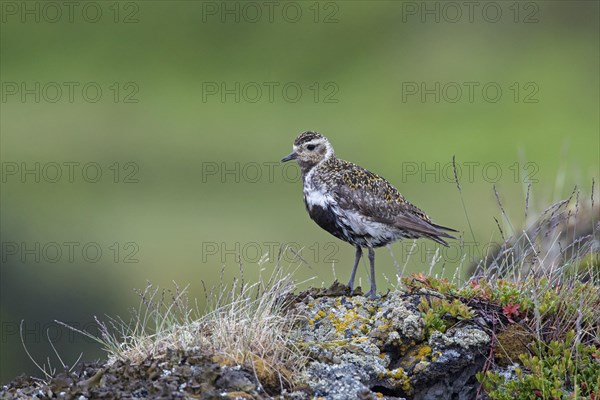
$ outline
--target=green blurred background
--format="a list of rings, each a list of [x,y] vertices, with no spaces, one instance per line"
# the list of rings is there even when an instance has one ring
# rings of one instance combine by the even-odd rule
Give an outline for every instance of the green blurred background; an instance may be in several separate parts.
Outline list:
[[[165,288],[189,284],[191,296],[203,301],[201,280],[209,287],[219,283],[222,265],[226,282],[238,274],[237,254],[245,268],[245,280],[257,279],[261,254],[267,254],[264,274],[273,269],[276,253],[288,243],[301,248],[306,263],[285,252],[282,265],[296,267],[299,282],[316,275],[313,285],[330,284],[335,276],[346,281],[355,251],[317,227],[305,213],[296,165],[280,166],[298,132],[311,129],[327,135],[338,155],[383,175],[437,222],[461,230],[467,246],[451,250],[433,271],[450,275],[474,258],[484,242],[500,240],[494,217],[502,220],[493,190],[494,183],[515,229],[524,223],[525,191],[531,182],[530,209],[538,210],[569,194],[576,184],[589,199],[592,178],[599,178],[599,54],[598,1],[475,2],[471,10],[461,2],[350,1],[346,2],[81,2],[71,10],[64,3],[6,2],[2,3],[1,47],[1,155],[2,159],[1,232],[2,236],[0,382],[4,383],[20,373],[39,374],[22,349],[18,332],[19,321],[25,320],[24,339],[31,354],[41,362],[48,356],[59,366],[46,339],[46,330],[66,363],[72,363],[82,350],[84,361],[104,357],[98,345],[53,324],[54,319],[94,332],[93,316],[129,316],[129,309],[139,303],[133,288],[144,288],[148,281]],[[397,271],[386,248],[377,251],[377,279],[382,291]],[[407,271],[427,271],[435,243],[421,242],[407,264]],[[452,156],[463,169],[461,195],[452,181]],[[396,261],[403,266],[411,243],[392,245]],[[364,259],[359,274],[365,283],[367,268]],[[63,176],[55,179],[58,164]],[[22,175],[24,167],[35,171]]]

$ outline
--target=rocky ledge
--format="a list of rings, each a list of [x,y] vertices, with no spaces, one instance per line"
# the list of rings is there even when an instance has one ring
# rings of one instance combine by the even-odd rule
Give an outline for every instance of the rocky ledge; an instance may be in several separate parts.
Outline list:
[[[484,330],[473,322],[454,320],[451,327],[444,332],[427,329],[419,304],[430,295],[394,291],[373,301],[360,296],[333,295],[343,293],[346,288],[340,285],[325,290],[306,292],[297,306],[308,319],[302,330],[301,343],[307,348],[311,361],[306,371],[306,382],[316,396],[332,399],[367,398],[385,398],[392,399],[407,398],[419,400],[428,399],[475,399],[479,386],[474,374],[481,370],[485,361],[490,338]]]
[[[256,369],[223,363],[218,355],[204,353],[201,349],[172,350],[163,355],[135,364],[120,361],[109,364],[84,364],[44,382],[30,378],[20,377],[2,388],[0,398],[62,398],[66,399],[109,398],[189,398],[212,399],[218,398],[257,399],[277,398],[294,399],[324,398],[335,399],[476,399],[479,386],[474,374],[482,369],[489,352],[490,337],[482,324],[475,319],[448,315],[445,329],[435,330],[426,320],[423,305],[438,298],[440,294],[424,292],[412,293],[398,291],[390,292],[372,301],[359,294],[350,296],[346,287],[337,283],[327,289],[312,289],[293,296],[288,310],[301,315],[296,344],[309,357],[306,367],[293,386],[273,380],[260,379]]]

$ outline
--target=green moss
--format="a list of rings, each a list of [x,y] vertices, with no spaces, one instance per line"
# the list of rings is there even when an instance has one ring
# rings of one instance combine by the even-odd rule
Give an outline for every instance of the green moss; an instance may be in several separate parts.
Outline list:
[[[529,354],[529,348],[532,347],[535,342],[535,337],[527,330],[519,324],[510,324],[503,330],[497,333],[496,336],[497,344],[494,349],[494,357],[497,364],[501,366],[509,366],[519,361],[521,355],[525,354]]]

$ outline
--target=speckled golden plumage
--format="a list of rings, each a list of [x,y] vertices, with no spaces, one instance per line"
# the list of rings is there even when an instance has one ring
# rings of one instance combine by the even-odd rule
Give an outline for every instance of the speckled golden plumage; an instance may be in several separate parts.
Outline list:
[[[358,262],[362,254],[362,247],[368,247],[371,264],[371,289],[368,296],[375,297],[374,262],[374,253],[373,248],[385,245],[401,238],[428,238],[444,245],[448,244],[443,238],[455,238],[444,231],[455,230],[434,224],[424,212],[406,200],[395,187],[383,178],[355,164],[337,158],[328,139],[314,131],[307,131],[299,135],[294,142],[293,152],[281,161],[296,160],[300,167],[303,180],[305,205],[310,216],[317,224],[333,235],[355,246],[357,250],[353,271],[348,285],[352,288]]]

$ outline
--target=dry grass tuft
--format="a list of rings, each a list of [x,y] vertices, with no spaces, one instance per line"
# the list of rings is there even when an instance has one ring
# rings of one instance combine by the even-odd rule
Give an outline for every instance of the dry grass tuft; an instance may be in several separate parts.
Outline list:
[[[284,389],[294,386],[294,381],[306,364],[306,357],[295,344],[295,327],[300,317],[287,309],[288,302],[295,288],[291,273],[286,274],[278,264],[268,280],[261,278],[254,284],[245,284],[243,278],[234,280],[231,286],[225,285],[222,279],[219,287],[206,293],[206,311],[200,313],[196,302],[191,306],[185,288],[181,289],[177,286],[174,291],[161,291],[150,284],[139,293],[141,301],[130,322],[126,323],[120,318],[109,318],[108,323],[97,320],[101,333],[98,337],[56,321],[100,343],[109,354],[109,364],[119,359],[137,364],[150,357],[160,357],[169,349],[195,350],[213,355],[213,359],[223,365],[240,365],[249,369],[264,387]]]

